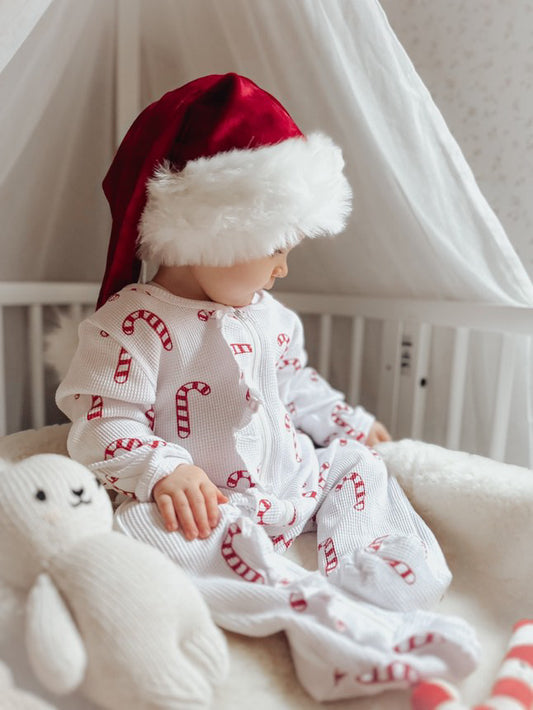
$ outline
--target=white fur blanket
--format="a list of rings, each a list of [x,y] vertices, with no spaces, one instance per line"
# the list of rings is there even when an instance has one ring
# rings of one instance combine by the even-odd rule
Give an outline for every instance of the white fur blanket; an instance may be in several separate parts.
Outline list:
[[[488,459],[409,440],[380,445],[379,449],[391,472],[396,476],[417,510],[432,528],[440,541],[454,575],[452,587],[440,604],[439,611],[463,616],[476,627],[483,647],[481,666],[463,684],[461,689],[464,701],[469,704],[480,703],[488,694],[515,621],[526,617],[533,618],[533,471],[519,467],[497,463]],[[263,639],[252,639],[227,633],[232,665],[229,681],[218,693],[214,706],[219,710],[233,710],[253,706],[255,710],[288,709],[309,709],[322,707],[307,696],[298,684],[283,633]],[[63,425],[15,434],[0,440],[0,457],[16,459],[40,452],[66,453],[65,442],[68,425]],[[11,667],[19,686],[32,690],[51,701],[60,710],[94,710],[94,706],[77,696],[54,699],[42,692],[30,673],[21,643],[0,649],[0,655]],[[380,696],[328,704],[339,710],[407,710],[410,706],[408,692],[390,692]],[[290,556],[308,567],[315,568],[313,539],[311,534],[302,537],[290,551]]]

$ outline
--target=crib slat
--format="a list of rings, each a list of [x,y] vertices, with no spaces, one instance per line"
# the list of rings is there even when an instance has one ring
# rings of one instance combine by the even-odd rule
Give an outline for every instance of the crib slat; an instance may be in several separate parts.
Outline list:
[[[0,436],[4,436],[7,432],[7,420],[6,397],[6,375],[4,333],[4,310],[0,305]]]
[[[378,418],[389,430],[393,438],[397,436],[397,419],[401,357],[401,342],[403,330],[403,322],[386,320],[383,323],[383,330],[381,360],[378,391],[378,398],[376,412]]]
[[[354,405],[358,404],[360,400],[360,391],[362,371],[363,352],[364,340],[364,317],[357,316],[352,319],[352,332],[350,348],[349,380],[348,401]]]
[[[44,371],[43,358],[43,329],[42,306],[39,304],[32,304],[29,309],[29,323],[30,327],[29,338],[30,370],[30,380],[32,396],[31,409],[31,420],[33,428],[41,428],[45,423]]]
[[[489,452],[489,456],[494,459],[500,461],[504,460],[509,421],[515,358],[517,349],[517,338],[511,334],[505,334],[502,338],[496,394]]]
[[[320,374],[326,379],[329,377],[330,365],[331,344],[332,324],[332,316],[329,314],[322,314],[320,318],[319,345],[318,362],[318,369]]]
[[[452,369],[450,384],[450,394],[446,438],[446,447],[452,449],[459,449],[463,411],[466,375],[469,346],[470,329],[465,327],[459,327],[455,332],[455,336]]]

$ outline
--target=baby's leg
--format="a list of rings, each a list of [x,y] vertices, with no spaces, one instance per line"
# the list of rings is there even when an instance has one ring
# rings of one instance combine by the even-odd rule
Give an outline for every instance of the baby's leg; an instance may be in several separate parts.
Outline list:
[[[283,630],[287,635],[299,679],[308,692],[318,700],[329,700],[371,694],[390,688],[406,688],[422,679],[437,676],[456,680],[473,670],[477,653],[476,642],[467,626],[458,621],[452,637],[448,638],[448,629],[442,630],[438,616],[424,612],[402,613],[391,612],[351,599],[334,587],[318,572],[310,572],[273,551],[272,543],[263,527],[256,525],[237,508],[229,504],[221,506],[222,520],[209,538],[189,542],[179,533],[165,532],[154,503],[128,503],[117,511],[116,528],[158,548],[190,572],[208,604],[214,619],[223,628],[250,636],[266,636]]]
[[[439,601],[451,581],[451,575],[441,550],[433,534],[413,508],[396,480],[388,475],[384,462],[375,452],[355,442],[343,445],[336,442],[319,453],[320,464],[329,463],[328,473],[316,517],[319,567],[332,583],[350,592],[359,598],[389,609],[408,610],[429,608]]]

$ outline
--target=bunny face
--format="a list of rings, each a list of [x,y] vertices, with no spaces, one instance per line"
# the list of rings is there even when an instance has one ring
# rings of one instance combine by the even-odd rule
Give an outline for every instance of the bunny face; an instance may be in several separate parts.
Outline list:
[[[66,457],[52,454],[39,454],[14,464],[6,463],[0,464],[0,575],[13,585],[26,587],[32,584],[37,574],[47,568],[50,559],[88,536],[110,531],[112,526],[112,509],[107,493],[88,469]]]

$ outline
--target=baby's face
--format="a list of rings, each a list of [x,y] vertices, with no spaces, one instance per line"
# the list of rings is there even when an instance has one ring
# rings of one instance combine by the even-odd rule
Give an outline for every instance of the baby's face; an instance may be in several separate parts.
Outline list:
[[[287,258],[290,249],[277,250],[270,256],[236,264],[228,267],[192,266],[191,269],[198,283],[210,300],[225,305],[236,307],[242,307],[250,304],[256,292],[262,289],[271,289],[276,279],[285,277],[288,273]]]

